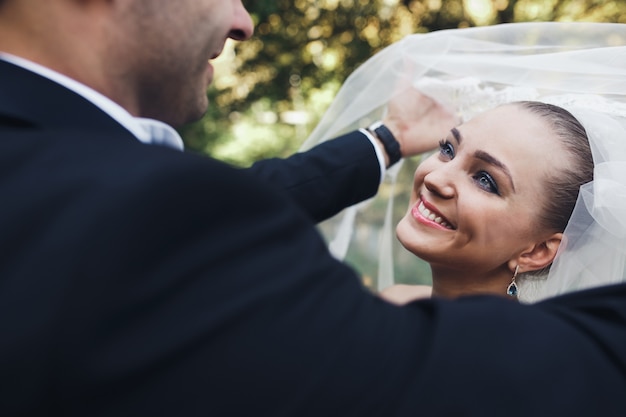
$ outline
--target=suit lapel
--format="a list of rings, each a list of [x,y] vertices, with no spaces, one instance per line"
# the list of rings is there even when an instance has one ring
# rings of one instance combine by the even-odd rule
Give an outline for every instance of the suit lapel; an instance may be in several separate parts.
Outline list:
[[[27,127],[51,129],[66,129],[95,130],[100,133],[121,134],[126,134],[133,137],[125,128],[96,106],[81,96],[66,88],[42,76],[5,61],[0,60],[0,127]]]

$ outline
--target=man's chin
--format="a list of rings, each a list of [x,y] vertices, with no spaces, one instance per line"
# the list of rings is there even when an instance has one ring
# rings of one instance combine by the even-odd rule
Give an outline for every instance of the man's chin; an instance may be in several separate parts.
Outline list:
[[[175,128],[179,128],[185,125],[193,123],[198,121],[206,115],[208,108],[209,102],[205,95],[205,98],[200,100],[197,105],[190,108],[186,109],[186,111],[182,111],[182,108],[178,108],[179,112],[172,114],[171,120],[165,122]]]

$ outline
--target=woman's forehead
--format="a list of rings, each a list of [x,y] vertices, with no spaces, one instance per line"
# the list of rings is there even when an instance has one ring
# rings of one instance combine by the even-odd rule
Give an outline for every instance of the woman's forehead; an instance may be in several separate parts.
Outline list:
[[[566,166],[568,162],[567,152],[563,152],[563,145],[546,119],[518,105],[506,105],[488,111],[479,115],[457,128],[459,135],[450,134],[468,153],[470,157],[478,153],[489,155],[503,164],[512,175],[516,183],[522,182],[528,184],[534,184],[533,178],[539,179],[548,175],[560,166]]]
[[[507,104],[484,112],[458,127],[462,135],[471,141],[483,141],[495,143],[509,143],[511,147],[526,146],[534,142],[545,145],[558,143],[554,132],[545,118],[526,109],[522,106],[517,104]]]

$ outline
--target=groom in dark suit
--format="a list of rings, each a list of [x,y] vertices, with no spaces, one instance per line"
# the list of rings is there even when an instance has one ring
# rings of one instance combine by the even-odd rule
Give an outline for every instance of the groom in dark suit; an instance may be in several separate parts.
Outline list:
[[[415,141],[443,110],[433,105],[423,118],[424,97],[401,95],[402,104],[384,120],[390,132],[354,132],[287,160],[262,161],[248,170],[234,169],[217,161],[181,152],[181,140],[172,128],[200,117],[207,107],[205,90],[213,75],[209,60],[218,56],[227,38],[244,40],[252,35],[252,23],[240,0],[0,0],[0,416],[373,416],[456,415],[502,416],[581,415],[626,416],[626,288],[601,289],[530,307],[489,297],[418,302],[405,307],[392,306],[364,290],[353,270],[331,257],[313,224],[376,193],[382,170],[400,157],[420,153],[432,144],[429,134]]]

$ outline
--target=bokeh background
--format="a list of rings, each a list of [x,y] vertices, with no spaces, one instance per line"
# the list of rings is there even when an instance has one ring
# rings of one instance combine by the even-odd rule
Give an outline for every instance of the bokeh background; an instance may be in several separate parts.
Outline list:
[[[182,129],[181,133],[188,150],[208,155],[235,165],[244,167],[262,158],[287,156],[297,151],[326,110],[342,83],[352,71],[376,52],[407,35],[445,29],[531,21],[585,21],[626,23],[626,0],[312,0],[244,0],[244,4],[252,15],[256,29],[254,37],[246,42],[229,41],[222,56],[215,62],[216,76],[208,92],[211,106],[203,119]],[[429,268],[398,248],[399,254],[396,281],[408,283],[429,283]],[[366,252],[354,251],[347,260],[361,272],[366,285],[375,286],[375,260]],[[358,241],[375,249],[377,237],[370,231],[361,231],[366,234]],[[401,215],[406,206],[401,200],[396,206],[400,210],[396,217]],[[382,206],[379,211],[373,210],[372,217],[382,216],[384,211]],[[408,176],[399,182],[410,181],[410,168]]]

